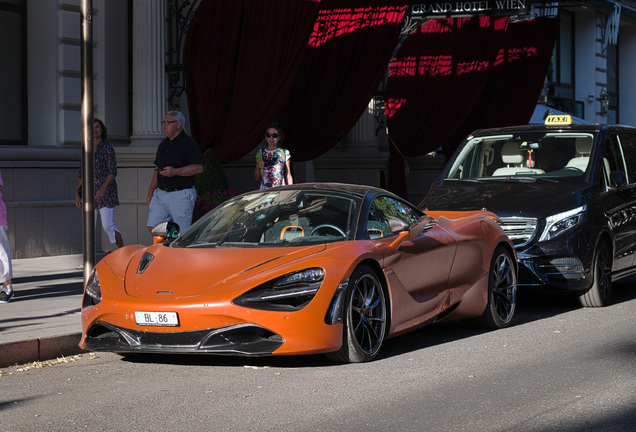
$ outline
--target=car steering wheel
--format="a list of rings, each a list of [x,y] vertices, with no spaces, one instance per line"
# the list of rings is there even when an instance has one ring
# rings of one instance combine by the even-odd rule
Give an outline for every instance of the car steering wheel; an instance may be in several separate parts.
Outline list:
[[[319,229],[327,228],[337,232],[339,236],[346,237],[346,235],[339,227],[329,224],[321,224],[323,225],[319,225],[312,229],[309,235],[315,235],[317,231],[321,230]]]

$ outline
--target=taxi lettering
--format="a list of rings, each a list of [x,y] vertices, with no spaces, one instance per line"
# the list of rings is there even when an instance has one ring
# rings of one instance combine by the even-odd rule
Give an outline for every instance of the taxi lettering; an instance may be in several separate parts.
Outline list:
[[[572,119],[570,115],[549,115],[545,120],[545,126],[566,125],[571,125],[572,123]]]

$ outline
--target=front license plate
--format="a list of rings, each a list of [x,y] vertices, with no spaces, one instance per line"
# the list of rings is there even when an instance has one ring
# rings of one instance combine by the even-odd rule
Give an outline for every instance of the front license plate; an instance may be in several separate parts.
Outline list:
[[[160,312],[140,311],[136,311],[135,314],[136,321],[138,325],[159,326],[179,326],[178,316],[176,312]]]

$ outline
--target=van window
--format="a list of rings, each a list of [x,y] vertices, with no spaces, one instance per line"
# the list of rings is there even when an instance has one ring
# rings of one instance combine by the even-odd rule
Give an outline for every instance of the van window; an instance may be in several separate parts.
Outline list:
[[[632,184],[636,183],[636,135],[632,134],[622,133],[618,136],[624,155],[625,163],[627,167],[626,176],[627,174],[627,183]]]
[[[623,173],[627,176],[627,172],[625,166],[625,159],[620,144],[619,146],[618,136],[614,134],[607,137],[606,144],[603,149],[603,165],[605,181],[607,185],[612,185],[612,184],[609,178],[609,174],[614,171],[619,171]]]

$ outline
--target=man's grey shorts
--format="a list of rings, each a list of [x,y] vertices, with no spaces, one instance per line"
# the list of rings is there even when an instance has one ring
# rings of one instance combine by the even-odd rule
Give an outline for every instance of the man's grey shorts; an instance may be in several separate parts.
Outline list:
[[[147,226],[152,227],[161,222],[171,220],[178,224],[181,232],[185,231],[192,223],[192,216],[193,210],[196,200],[196,191],[193,186],[192,188],[168,192],[157,188],[154,192],[149,207],[149,213],[147,222]]]

